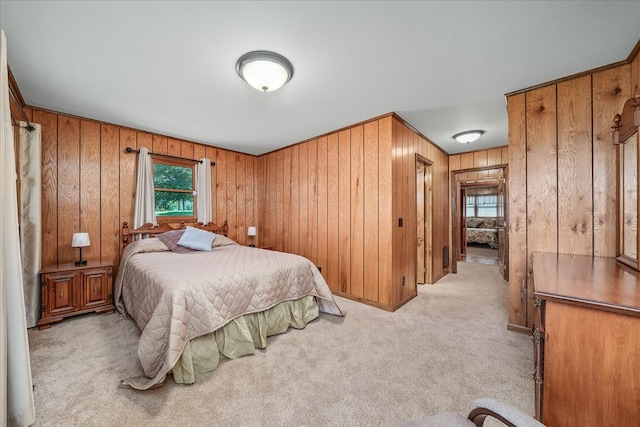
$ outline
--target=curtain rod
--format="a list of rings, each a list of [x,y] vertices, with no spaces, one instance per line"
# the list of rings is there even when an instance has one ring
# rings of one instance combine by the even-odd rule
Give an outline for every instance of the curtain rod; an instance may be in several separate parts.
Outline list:
[[[202,160],[197,160],[181,157],[163,154],[149,152],[150,155],[160,156],[163,157],[176,159],[181,160],[187,160],[195,162],[202,163]],[[131,147],[126,147],[125,151],[128,153],[139,153],[139,150],[132,149]],[[213,161],[210,162],[211,166],[215,166],[216,163]]]
[[[31,131],[35,130],[35,128],[30,122],[20,103],[20,102],[17,98],[10,85],[9,86],[9,92],[13,98],[23,116],[23,117],[27,124],[26,129],[31,132]]]

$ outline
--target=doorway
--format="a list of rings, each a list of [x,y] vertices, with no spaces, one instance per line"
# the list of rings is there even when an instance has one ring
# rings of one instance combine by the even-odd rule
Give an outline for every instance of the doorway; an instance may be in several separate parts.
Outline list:
[[[416,274],[417,283],[433,283],[432,265],[433,261],[432,250],[433,250],[432,239],[432,173],[431,168],[432,162],[419,155],[416,155],[416,242],[417,271]]]
[[[507,175],[508,171],[506,165],[489,168],[483,168],[452,172],[452,240],[453,244],[452,253],[452,272],[457,272],[457,261],[476,262],[498,266],[500,273],[504,279],[508,281],[508,234],[506,230],[508,215],[505,200],[507,193]]]

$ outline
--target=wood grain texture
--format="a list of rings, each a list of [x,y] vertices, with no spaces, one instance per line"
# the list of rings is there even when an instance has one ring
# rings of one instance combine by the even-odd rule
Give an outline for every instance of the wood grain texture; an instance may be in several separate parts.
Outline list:
[[[299,146],[296,145],[291,148],[291,169],[289,172],[289,179],[291,183],[291,224],[290,228],[291,240],[291,253],[300,254],[300,181],[306,178],[300,176],[300,153]]]
[[[558,252],[582,255],[593,255],[593,215],[592,192],[592,157],[593,153],[591,128],[592,124],[591,115],[591,75],[560,83],[557,88],[558,106],[558,212]]]
[[[318,191],[318,141],[315,139],[308,142],[308,170],[307,174],[308,178],[307,219],[307,257],[317,266],[318,254]]]
[[[58,199],[57,195],[58,189],[58,128],[57,115],[51,113],[38,110],[33,110],[33,121],[41,125],[41,152],[42,172],[41,176],[42,182],[41,188],[42,200],[42,265],[45,266],[58,263],[58,247],[57,243],[58,237],[57,219],[58,215]]]
[[[236,227],[236,241],[241,244],[246,245],[248,244],[246,216],[246,170],[247,156],[236,153],[236,169],[235,192],[235,211],[236,215],[235,219]]]
[[[317,184],[318,188],[317,207],[317,248],[318,252],[316,264],[320,269],[326,281],[326,267],[328,263],[328,205],[328,175],[327,152],[327,136],[323,136],[318,139],[317,161]]]
[[[173,156],[180,157],[181,155],[181,143],[179,140],[172,138],[167,138],[167,150],[166,154]]]
[[[309,183],[308,168],[308,149],[309,143],[298,145],[299,151],[299,174],[298,183],[299,205],[299,222],[298,226],[299,232],[299,242],[298,253],[305,257],[309,258],[309,235],[308,224],[309,220],[308,213],[308,199],[309,195],[308,188]]]
[[[216,179],[216,186],[211,188],[215,188],[215,209],[212,213],[215,219],[214,222],[217,224],[221,224],[228,220],[227,215],[227,199],[226,195],[227,189],[227,153],[225,150],[217,149],[215,151],[216,160],[216,165],[212,173],[215,171]],[[229,153],[230,157],[233,154]]]
[[[199,159],[202,157],[197,157],[199,158],[194,157],[194,143],[187,141],[180,141],[180,154],[179,156],[184,158],[191,159]]]
[[[351,295],[361,299],[364,295],[364,278],[365,262],[364,253],[365,243],[364,220],[364,126],[356,126],[351,129],[351,168],[350,166],[351,175],[350,179],[351,183],[351,255]]]
[[[363,206],[364,222],[363,226],[364,252],[364,284],[363,297],[367,300],[378,302],[379,292],[379,253],[380,249],[379,230],[381,218],[379,210],[379,142],[378,121],[374,121],[364,125],[364,132],[363,195],[364,202]]]
[[[288,224],[285,222],[284,205],[282,201],[291,195],[285,190],[287,183],[286,170],[284,164],[284,152],[281,150],[273,154],[276,164],[276,195],[277,201],[276,205],[275,232],[275,240],[272,240],[275,247],[280,248],[285,246],[284,232],[288,228]]]
[[[168,155],[168,138],[163,136],[152,134],[152,152],[158,154],[163,154]]]
[[[133,223],[135,201],[137,162],[137,156],[124,152],[127,147],[138,149],[138,134],[135,130],[124,128],[120,128],[120,133],[119,137],[120,145],[119,149],[120,159],[119,164],[120,186],[119,190],[120,206],[120,215],[119,224],[125,221],[132,225]]]
[[[83,258],[90,260],[100,260],[101,252],[101,215],[100,198],[101,190],[100,186],[101,158],[101,146],[100,123],[83,120],[80,123],[80,227],[79,231],[88,232],[91,240],[91,245],[83,250]]]
[[[339,236],[338,259],[338,287],[339,291],[351,295],[351,183],[351,129],[342,130],[338,135],[338,192],[339,196],[338,205],[338,224]]]
[[[616,114],[621,112],[625,102],[631,94],[630,70],[628,66],[623,66],[593,74],[593,162],[594,166],[593,175],[593,253],[597,256],[616,256],[616,185],[617,179],[615,166],[616,162],[616,148],[612,143],[612,130],[613,118]]]
[[[255,170],[256,160],[254,156],[245,156],[245,193],[244,210],[245,214],[244,221],[246,227],[258,225],[255,207],[257,203],[255,191]],[[246,232],[242,234],[246,234]]]
[[[544,370],[545,375],[544,388],[543,419],[546,425],[560,426],[593,425],[635,426],[640,416],[640,376],[633,374],[640,370],[640,358],[628,356],[640,354],[640,318],[571,305],[547,302],[545,328],[546,332]]]
[[[471,153],[464,153],[460,155],[460,169],[470,169],[474,168],[474,155],[471,151]]]
[[[332,291],[339,291],[339,273],[338,258],[340,242],[339,225],[339,191],[338,174],[336,168],[339,159],[338,150],[338,133],[328,134],[327,153],[327,162],[328,166],[327,181],[327,187],[328,201],[327,205],[328,219],[328,244],[327,281]]]
[[[508,98],[507,102],[508,118],[509,160],[508,203],[509,221],[508,225],[509,241],[509,324],[526,326],[527,321],[526,312],[527,300],[526,296],[527,264],[527,181],[526,113],[526,94],[518,94]]]
[[[284,229],[282,230],[283,238],[282,250],[286,252],[292,252],[292,246],[291,227],[292,215],[297,214],[292,211],[291,206],[292,198],[292,191],[291,178],[290,174],[292,169],[292,149],[282,149],[283,189],[283,202],[282,200],[283,211],[282,216]]]
[[[392,205],[393,201],[392,168],[393,168],[392,153],[393,149],[392,142],[393,121],[391,116],[379,119],[378,167],[379,175],[378,186],[379,190],[378,197],[379,227],[378,231],[379,251],[379,262],[378,266],[379,282],[378,290],[380,303],[389,307],[392,303],[391,299],[393,283],[393,253],[390,249],[393,244],[393,230],[394,222]]]
[[[526,109],[527,119],[527,219],[528,223],[527,244],[529,255],[535,251],[550,252],[557,252],[558,242],[558,208],[557,169],[556,86],[549,86],[527,93]]]
[[[57,169],[58,179],[58,198],[57,202],[58,218],[58,262],[67,263],[78,259],[78,249],[71,247],[71,240],[74,232],[80,232],[80,169],[79,120],[75,118],[58,116],[58,165]]]
[[[121,226],[119,214],[119,187],[120,183],[119,176],[119,161],[120,157],[119,148],[119,127],[112,125],[101,124],[101,165],[100,169],[101,177],[100,199],[101,223],[101,261],[112,261],[116,269],[119,264],[120,246],[120,236]]]

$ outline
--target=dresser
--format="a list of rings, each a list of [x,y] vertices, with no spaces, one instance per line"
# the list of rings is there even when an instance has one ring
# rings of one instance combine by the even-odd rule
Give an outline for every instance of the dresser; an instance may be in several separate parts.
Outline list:
[[[536,418],[549,427],[566,426],[638,426],[640,418],[640,273],[610,258],[535,252],[533,258],[534,302],[536,315],[533,334],[535,366],[534,370]]]
[[[42,309],[41,319],[37,322],[40,329],[50,328],[51,323],[62,321],[66,317],[93,312],[113,313],[115,309],[113,302],[113,263],[109,262],[88,261],[86,265],[78,266],[74,263],[46,266],[40,270]]]

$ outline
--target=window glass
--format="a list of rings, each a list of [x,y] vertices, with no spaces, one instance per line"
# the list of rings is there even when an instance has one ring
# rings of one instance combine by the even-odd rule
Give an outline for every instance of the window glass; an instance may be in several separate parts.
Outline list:
[[[473,217],[494,218],[498,216],[497,201],[497,194],[491,194],[489,195],[475,195],[467,196],[466,217]]]
[[[154,159],[154,176],[155,204],[156,216],[162,218],[172,218],[187,219],[194,218],[195,199],[194,188],[195,165],[168,160],[160,159]]]

